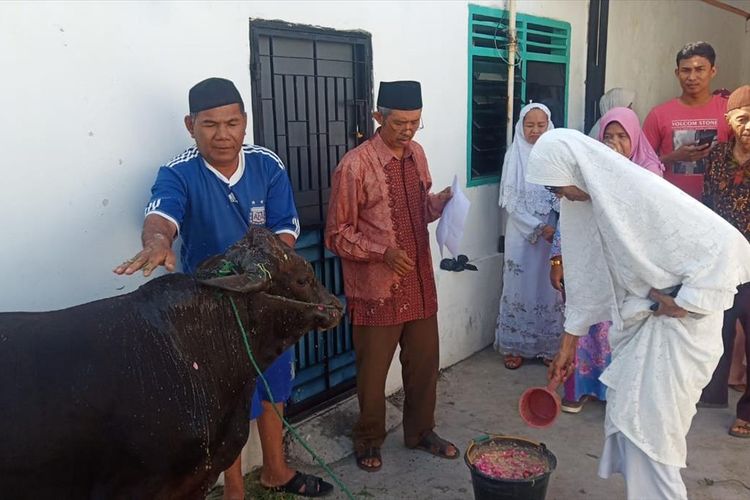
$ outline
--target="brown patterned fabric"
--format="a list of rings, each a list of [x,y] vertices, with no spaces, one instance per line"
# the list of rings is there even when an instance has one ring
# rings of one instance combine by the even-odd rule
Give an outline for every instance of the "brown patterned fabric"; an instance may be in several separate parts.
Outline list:
[[[437,298],[431,258],[427,225],[439,217],[443,208],[436,195],[430,194],[431,180],[424,151],[418,143],[412,141],[401,159],[396,158],[377,133],[371,139],[346,154],[334,173],[325,234],[326,246],[342,258],[346,297],[354,325],[367,326],[387,326],[430,317],[437,312]],[[388,247],[402,248],[416,264],[415,271],[401,278],[383,262],[383,255]]]
[[[704,203],[738,229],[750,241],[750,160],[740,166],[733,156],[734,138],[727,143],[721,143],[715,146],[708,158],[708,165],[704,179]]]

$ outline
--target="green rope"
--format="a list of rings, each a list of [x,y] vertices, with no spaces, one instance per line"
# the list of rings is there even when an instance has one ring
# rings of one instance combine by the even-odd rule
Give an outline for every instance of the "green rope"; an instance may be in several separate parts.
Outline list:
[[[347,496],[348,499],[355,500],[354,496],[346,486],[336,475],[330,468],[327,463],[316,454],[299,434],[296,430],[281,414],[275,404],[272,404],[273,409],[286,428],[293,436],[325,471],[328,475]],[[244,345],[249,358],[254,368],[263,384],[268,395],[273,399],[269,385],[256,361],[249,343],[246,331],[243,325],[233,298],[229,297],[230,302],[237,322],[242,333]]]
[[[226,276],[234,274],[238,274],[235,267],[233,263],[224,259],[222,261],[222,265],[216,272],[218,276]]]

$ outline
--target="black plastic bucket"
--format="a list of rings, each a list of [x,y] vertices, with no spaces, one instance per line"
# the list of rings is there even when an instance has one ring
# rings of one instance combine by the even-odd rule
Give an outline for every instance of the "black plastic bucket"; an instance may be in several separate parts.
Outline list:
[[[463,457],[471,473],[475,500],[545,500],[550,475],[556,468],[557,460],[554,454],[546,448],[544,444],[517,437],[495,435],[491,436],[482,436],[471,441]],[[478,470],[474,464],[484,448],[498,444],[507,445],[528,450],[546,461],[547,470],[544,474],[526,479],[502,479],[489,476]]]

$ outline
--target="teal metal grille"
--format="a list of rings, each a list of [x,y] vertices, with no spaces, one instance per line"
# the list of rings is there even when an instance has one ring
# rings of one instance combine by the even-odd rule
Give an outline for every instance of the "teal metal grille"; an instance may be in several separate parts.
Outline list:
[[[481,6],[469,5],[469,37],[467,147],[467,185],[471,186],[499,182],[507,135],[505,121],[507,102],[508,11]],[[516,70],[514,85],[514,112],[516,119],[522,105],[531,101],[544,102],[551,109],[555,126],[564,126],[567,122],[568,96],[567,89],[570,49],[570,25],[565,22],[518,13],[516,23],[520,61]]]

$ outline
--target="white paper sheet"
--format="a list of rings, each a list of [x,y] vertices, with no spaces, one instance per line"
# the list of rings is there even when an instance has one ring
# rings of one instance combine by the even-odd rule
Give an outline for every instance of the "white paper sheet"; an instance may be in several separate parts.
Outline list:
[[[459,253],[459,248],[462,238],[464,230],[466,218],[468,214],[470,206],[470,202],[459,187],[457,176],[454,176],[452,187],[452,198],[446,205],[438,224],[436,234],[441,256],[443,256],[443,245],[447,248],[455,258]]]

